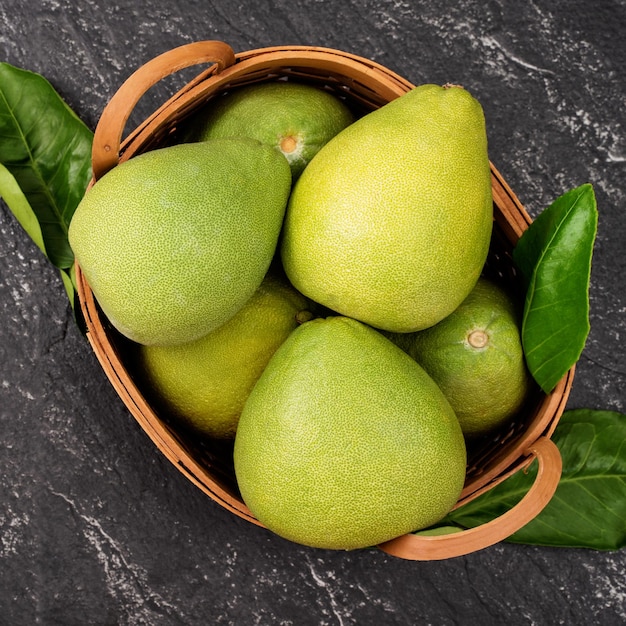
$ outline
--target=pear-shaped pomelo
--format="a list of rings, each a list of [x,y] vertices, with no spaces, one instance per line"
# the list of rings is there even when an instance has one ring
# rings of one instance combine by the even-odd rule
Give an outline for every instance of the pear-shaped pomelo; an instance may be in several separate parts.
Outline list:
[[[519,305],[509,292],[491,280],[480,278],[472,291],[456,310],[436,325],[419,332],[393,336],[392,340],[398,344],[424,368],[436,382],[454,409],[466,438],[472,438],[489,433],[507,424],[523,407],[532,388],[532,379],[526,365],[521,339],[521,321]]]
[[[220,439],[234,439],[239,417],[246,399],[274,352],[297,326],[311,317],[306,299],[287,282],[268,274],[260,286],[234,317],[214,331],[194,341],[174,346],[138,346],[138,364],[142,379],[147,384],[155,403],[184,426],[198,434]]]
[[[481,105],[464,88],[453,86],[422,85],[357,120],[328,142],[316,155],[296,183],[287,208],[282,246],[282,259],[289,278],[299,291],[330,309],[388,331],[409,332],[432,326],[454,310],[472,290],[486,259],[491,236],[493,209],[485,123]]]
[[[375,330],[346,316],[314,319],[298,327],[274,354],[244,405],[235,439],[234,458],[236,476],[244,501],[258,520],[282,537],[310,546],[334,549],[351,549],[374,545],[431,524],[443,517],[457,501],[465,478],[466,452],[461,429],[450,405],[432,379],[407,354]]]
[[[104,313],[121,333],[138,343],[168,345],[192,341],[222,325],[235,314],[261,284],[274,254],[291,185],[291,176],[287,160],[275,150],[250,139],[224,139],[201,143],[176,145],[147,152],[122,163],[103,176],[85,196],[77,208],[69,227],[69,240],[78,262]]]
[[[186,140],[199,141],[220,137],[244,136],[256,139],[281,151],[289,162],[295,181],[314,155],[334,136],[354,120],[353,114],[344,102],[329,92],[309,84],[281,81],[276,81],[241,87],[210,101],[187,122]]]

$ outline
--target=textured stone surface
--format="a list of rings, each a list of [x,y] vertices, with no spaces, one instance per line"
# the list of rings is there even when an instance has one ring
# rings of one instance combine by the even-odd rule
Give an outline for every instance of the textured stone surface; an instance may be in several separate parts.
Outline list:
[[[2,204],[0,209],[0,623],[10,625],[174,625],[207,624],[266,625],[473,624],[548,625],[622,624],[626,619],[626,552],[603,553],[500,544],[475,554],[438,563],[408,563],[373,550],[346,554],[300,548],[232,516],[191,485],[153,446],[112,390],[89,347],[75,327],[60,280]],[[92,129],[109,97],[131,71],[163,50],[197,39],[222,39],[238,51],[283,43],[326,45],[374,59],[416,82],[461,82],[483,102],[488,122],[491,158],[531,213],[535,215],[561,193],[588,180],[594,184],[601,213],[591,288],[592,330],[578,369],[569,406],[623,410],[626,385],[625,193],[626,167],[625,44],[626,6],[622,0],[538,0],[534,2],[452,0],[446,3],[398,0],[186,1],[144,0],[122,4],[93,0],[43,0],[37,3],[0,0],[0,60],[43,74]],[[138,117],[152,108],[149,97],[139,108]]]

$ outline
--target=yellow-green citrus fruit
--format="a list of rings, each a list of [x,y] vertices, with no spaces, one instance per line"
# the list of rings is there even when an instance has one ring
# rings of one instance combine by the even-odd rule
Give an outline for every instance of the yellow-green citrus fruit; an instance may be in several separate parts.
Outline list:
[[[167,345],[191,341],[215,329],[232,317],[260,285],[274,255],[291,186],[291,176],[287,161],[276,151],[250,139],[225,139],[193,144],[176,145],[147,152],[120,164],[99,179],[77,207],[69,228],[69,241],[78,262],[105,315],[122,334],[139,343]]]
[[[310,320],[296,329],[274,354],[245,403],[235,439],[234,456],[236,477],[245,503],[261,523],[280,536],[305,545],[331,549],[354,549],[374,545],[411,531],[431,525],[443,517],[457,501],[465,479],[466,455],[464,438],[453,410],[435,383],[409,356],[376,330],[353,319],[340,316]]]
[[[296,183],[288,204],[281,250],[284,267],[291,282],[301,293],[337,312],[388,331],[409,332],[432,326],[454,310],[470,292],[484,267],[490,241],[493,215],[490,172],[484,116],[480,104],[464,88],[422,85],[357,120],[329,141],[314,157]]]
[[[520,335],[518,306],[510,294],[494,282],[481,278],[465,301],[449,316],[431,328],[399,338],[402,346],[435,380],[454,409],[466,437],[471,438],[488,433],[505,424],[522,408],[532,386],[532,381],[525,362]]]
[[[244,136],[251,137],[280,150],[289,161],[294,181],[311,159],[325,143],[354,120],[351,110],[337,96],[311,85],[293,82],[280,81],[247,86],[229,92],[224,96],[210,102],[190,120],[186,140],[199,141],[217,137]]]
[[[306,299],[288,284],[268,275],[246,304],[226,323],[207,335],[192,342],[173,346],[137,346],[141,373],[158,405],[186,427],[202,435],[222,439],[233,439],[244,402],[274,352],[298,325],[309,318]]]

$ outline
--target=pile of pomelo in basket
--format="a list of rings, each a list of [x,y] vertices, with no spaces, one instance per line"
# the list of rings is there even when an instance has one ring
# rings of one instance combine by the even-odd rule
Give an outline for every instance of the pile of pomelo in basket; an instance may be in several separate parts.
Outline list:
[[[437,523],[456,504],[465,480],[467,442],[499,427],[518,413],[531,386],[519,338],[517,301],[500,285],[481,277],[489,249],[493,219],[492,189],[484,118],[480,104],[461,86],[422,85],[357,120],[340,99],[313,86],[281,81],[245,87],[210,101],[190,118],[179,143],[142,153],[113,168],[93,185],[75,212],[68,235],[78,263],[109,322],[131,342],[154,401],[198,437],[234,439],[234,469],[243,500],[260,522],[283,537],[311,546],[344,549],[371,546]]]

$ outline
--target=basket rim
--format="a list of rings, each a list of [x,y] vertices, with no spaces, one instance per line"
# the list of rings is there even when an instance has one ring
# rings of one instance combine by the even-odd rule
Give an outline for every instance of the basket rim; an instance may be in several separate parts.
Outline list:
[[[415,86],[383,65],[353,54],[330,48],[311,46],[272,46],[238,53],[233,64],[218,71],[214,66],[203,72],[160,107],[124,139],[119,146],[120,162],[140,152],[153,135],[175,122],[179,111],[203,101],[207,94],[226,87],[254,70],[270,71],[285,66],[287,61],[313,67],[323,58],[338,72],[347,65],[361,77],[365,89],[382,84],[385,88],[382,98],[393,99]],[[129,374],[122,357],[103,322],[105,318],[77,261],[76,263],[76,285],[81,309],[87,329],[86,335],[106,375],[128,409],[155,445],[187,478],[221,506],[251,523],[263,526],[252,514],[244,503],[217,480],[208,468],[191,455],[180,436],[159,418]],[[524,435],[499,462],[464,487],[457,503],[457,507],[480,495],[528,464],[532,444],[541,436],[551,437],[565,407],[573,381],[575,369],[574,365],[565,375],[551,394],[546,394]],[[532,219],[496,167],[490,161],[492,185],[495,219],[509,241],[515,242],[531,223]],[[90,187],[95,183],[97,177],[95,172]]]

